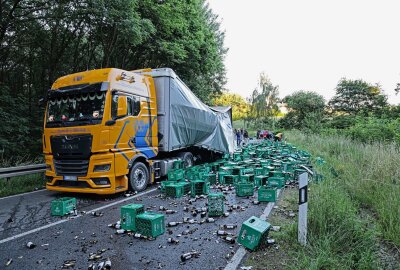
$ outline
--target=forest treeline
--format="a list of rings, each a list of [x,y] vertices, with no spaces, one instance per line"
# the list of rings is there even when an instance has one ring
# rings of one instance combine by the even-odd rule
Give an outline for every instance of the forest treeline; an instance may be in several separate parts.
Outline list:
[[[400,146],[400,105],[392,105],[388,103],[388,98],[379,84],[372,84],[360,79],[354,79],[341,78],[335,88],[335,95],[328,101],[321,95],[312,91],[295,91],[290,95],[279,99],[278,85],[274,85],[265,74],[260,73],[259,84],[250,97],[246,100],[230,93],[224,93],[222,97],[214,100],[216,104],[221,105],[232,104],[237,117],[233,120],[243,119],[248,127],[255,130],[264,129],[279,131],[280,130],[298,129],[310,133],[316,133],[334,135],[343,135],[364,143],[377,142],[397,142]],[[399,85],[394,91],[398,93]]]
[[[0,14],[0,64],[0,116],[2,123],[0,127],[0,157],[6,159],[18,156],[28,155],[37,156],[41,151],[41,134],[43,123],[43,109],[37,105],[40,97],[44,96],[51,85],[58,77],[79,71],[109,67],[114,67],[130,70],[144,68],[171,67],[184,80],[197,96],[207,103],[222,90],[225,80],[225,69],[223,60],[227,50],[224,46],[224,33],[220,29],[219,20],[209,7],[205,0],[115,0],[111,1],[101,0],[61,0],[57,1],[37,0],[2,0]]]

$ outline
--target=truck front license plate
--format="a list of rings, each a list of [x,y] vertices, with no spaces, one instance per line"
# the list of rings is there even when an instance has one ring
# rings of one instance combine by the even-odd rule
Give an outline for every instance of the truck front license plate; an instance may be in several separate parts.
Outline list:
[[[64,178],[62,179],[72,181],[77,181],[77,176],[64,176]]]

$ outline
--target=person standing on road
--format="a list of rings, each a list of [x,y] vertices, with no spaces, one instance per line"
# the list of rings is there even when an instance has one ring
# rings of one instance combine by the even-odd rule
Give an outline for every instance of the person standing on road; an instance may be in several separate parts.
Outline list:
[[[244,140],[244,141],[247,145],[248,141],[248,136],[249,138],[247,130],[244,130],[243,134]]]
[[[241,139],[240,130],[239,128],[236,132],[237,147],[239,148],[241,143]]]

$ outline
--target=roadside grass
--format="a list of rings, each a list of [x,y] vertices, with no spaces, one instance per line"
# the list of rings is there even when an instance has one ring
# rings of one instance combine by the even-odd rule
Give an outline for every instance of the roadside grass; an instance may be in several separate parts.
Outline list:
[[[328,165],[333,167],[338,175],[338,177],[332,180],[336,183],[336,188],[346,195],[356,207],[370,214],[373,218],[382,239],[400,247],[400,165],[400,150],[393,144],[384,144],[380,143],[366,144],[355,142],[340,136],[329,136],[307,135],[297,131],[291,131],[286,133],[288,140],[297,146],[307,150],[315,156],[319,156],[325,159]]]
[[[270,236],[275,238],[279,247],[278,251],[270,247],[264,250],[250,253],[244,265],[251,265],[256,269],[400,269],[400,187],[400,153],[394,144],[362,144],[340,136],[325,136],[304,134],[298,131],[289,131],[284,134],[288,141],[298,147],[311,153],[313,158],[322,157],[327,163],[320,165],[314,164],[317,171],[324,176],[324,180],[318,183],[312,182],[309,186],[309,207],[307,244],[304,248],[297,243],[297,219],[291,220],[281,215],[279,209],[274,209],[269,220],[272,225],[282,226],[281,232],[270,232]],[[297,209],[297,199],[298,193],[286,189],[281,198],[287,209]]]
[[[13,177],[8,180],[4,179],[0,179],[0,197],[4,197],[21,193],[33,191],[37,189],[42,189],[45,185],[45,181],[43,178],[43,173],[38,173],[36,174]]]

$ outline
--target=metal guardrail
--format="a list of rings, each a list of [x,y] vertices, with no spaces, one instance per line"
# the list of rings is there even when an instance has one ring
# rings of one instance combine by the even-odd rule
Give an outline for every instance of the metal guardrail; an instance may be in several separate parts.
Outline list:
[[[27,165],[15,167],[4,168],[0,168],[0,179],[2,179],[6,178],[7,180],[12,177],[26,175],[44,172],[46,169],[46,164],[36,164],[32,165]]]

